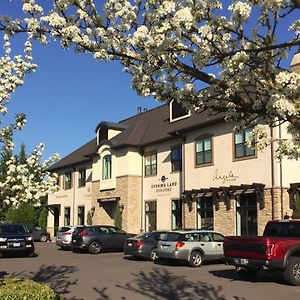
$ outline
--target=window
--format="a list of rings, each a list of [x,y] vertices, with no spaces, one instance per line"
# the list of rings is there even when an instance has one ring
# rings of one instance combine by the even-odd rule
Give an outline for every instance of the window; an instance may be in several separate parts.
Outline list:
[[[172,203],[172,230],[179,229],[183,228],[182,227],[182,201],[180,200],[173,200]]]
[[[78,216],[77,225],[84,225],[84,220],[85,210],[84,206],[79,206],[78,209]]]
[[[86,170],[84,169],[80,170],[78,172],[78,187],[82,187],[85,186],[86,180]]]
[[[157,173],[157,155],[156,153],[154,154],[150,154],[152,155],[145,156],[145,176],[154,175],[158,174]]]
[[[70,189],[72,186],[72,173],[70,172],[66,173],[65,172],[64,179],[64,189]]]
[[[253,147],[248,147],[246,143],[247,139],[251,139],[253,135],[252,130],[252,128],[250,128],[234,133],[235,154],[235,158],[249,157],[255,155],[255,148]]]
[[[64,226],[69,226],[70,224],[70,207],[65,207],[64,210]]]
[[[212,196],[210,197],[203,197],[198,199],[197,202],[197,227],[200,229],[213,229],[214,224],[213,211],[213,201]]]
[[[236,211],[237,231],[237,235],[240,236],[256,236],[257,234],[258,223],[257,220],[257,197],[256,193],[241,193],[243,194],[236,195],[237,199],[236,204]]]
[[[151,231],[156,230],[156,201],[148,201],[146,202],[145,203],[145,227],[146,231]]]
[[[172,100],[170,104],[170,122],[173,122],[190,116],[190,112],[184,107],[183,107],[181,103],[177,102],[176,100]]]
[[[202,138],[197,140],[196,143],[196,165],[203,165],[212,163],[212,138],[210,137],[206,137],[208,138]]]
[[[111,179],[112,175],[112,168],[111,155],[107,155],[103,157],[102,170],[102,179],[104,180]]]
[[[60,184],[61,184],[60,179],[60,175],[58,174],[57,180],[57,184],[59,188],[61,187]]]
[[[181,144],[180,146],[172,147],[171,150],[171,170],[172,172],[181,171],[182,169],[182,151]]]

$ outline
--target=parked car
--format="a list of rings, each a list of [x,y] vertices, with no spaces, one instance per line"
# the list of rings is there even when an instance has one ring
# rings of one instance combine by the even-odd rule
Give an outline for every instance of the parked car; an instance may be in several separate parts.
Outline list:
[[[188,262],[191,267],[200,267],[204,261],[208,260],[212,260],[223,259],[223,244],[224,236],[218,232],[203,230],[193,230],[191,231],[184,231],[168,232],[158,244],[157,253],[158,259],[175,260],[179,260]]]
[[[72,234],[77,227],[81,227],[79,226],[64,226],[59,229],[56,235],[56,245],[60,247],[61,249],[66,250],[71,249],[72,247]]]
[[[157,247],[158,243],[164,236],[167,232],[165,231],[153,231],[151,232],[147,232],[128,239],[127,240],[124,247],[124,254],[127,255],[131,255],[134,257],[141,257],[146,258],[154,262],[157,258]]]
[[[79,250],[82,251],[87,251],[92,254],[98,254],[103,251],[123,251],[125,242],[131,235],[120,229],[113,226],[101,225],[93,225],[89,226],[85,226],[81,228],[77,228],[73,233],[72,238],[72,245],[73,251]]]
[[[21,224],[13,224],[5,223],[0,225],[0,256],[3,256],[3,254],[13,254],[17,253],[20,254],[24,254],[28,256],[34,253],[34,241],[32,235],[28,231],[25,225]]]
[[[35,241],[46,242],[51,240],[50,237],[50,233],[45,230],[43,230],[40,228],[28,226],[26,225],[28,229],[28,232],[33,236],[34,240]]]

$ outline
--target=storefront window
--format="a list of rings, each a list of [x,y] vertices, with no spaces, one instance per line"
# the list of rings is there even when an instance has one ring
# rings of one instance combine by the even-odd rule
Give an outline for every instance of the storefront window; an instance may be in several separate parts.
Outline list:
[[[255,193],[247,193],[243,194],[236,195],[237,199],[236,205],[237,205],[236,211],[237,217],[237,235],[242,236],[256,236],[257,234],[257,198]]]
[[[156,220],[157,216],[156,205],[156,201],[149,201],[145,202],[145,227],[146,231],[151,231],[156,230]]]
[[[70,207],[65,207],[64,210],[64,226],[66,226],[70,225]]]
[[[212,196],[208,196],[210,197],[202,197],[197,200],[197,228],[202,229],[209,229],[213,230],[214,226],[214,221],[213,204],[213,200]]]
[[[181,229],[182,227],[182,200],[173,200],[172,203],[172,230]]]

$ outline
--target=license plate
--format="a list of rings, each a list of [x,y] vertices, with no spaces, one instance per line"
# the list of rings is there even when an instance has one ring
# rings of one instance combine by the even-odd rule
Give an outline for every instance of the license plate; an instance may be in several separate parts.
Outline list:
[[[76,242],[76,240],[73,240],[73,242]]]
[[[169,249],[169,246],[162,246],[162,249],[166,250]]]
[[[20,247],[22,245],[19,243],[13,243],[13,247]]]
[[[234,258],[234,260],[236,264],[246,265],[250,262],[249,261],[248,259],[240,258]]]
[[[128,246],[132,246],[132,243],[130,242],[129,241]]]

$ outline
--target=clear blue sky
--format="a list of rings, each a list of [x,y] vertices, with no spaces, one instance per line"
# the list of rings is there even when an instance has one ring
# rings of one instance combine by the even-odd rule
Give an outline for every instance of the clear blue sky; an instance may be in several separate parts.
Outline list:
[[[15,142],[17,146],[24,142],[28,153],[41,142],[46,144],[45,159],[57,151],[63,157],[95,137],[94,129],[100,121],[111,121],[116,122],[136,114],[137,107],[150,108],[160,105],[151,98],[144,98],[139,96],[131,89],[130,76],[122,71],[122,66],[113,62],[96,62],[91,55],[75,54],[70,50],[63,50],[58,43],[53,42],[45,47],[35,43],[33,49],[34,62],[39,65],[36,73],[28,75],[23,86],[16,91],[9,106],[9,115],[22,112],[26,113],[28,122],[24,130],[16,133]],[[10,15],[14,17],[20,16],[21,10],[21,0],[0,0],[0,15]],[[284,36],[287,31],[286,27],[283,34]],[[16,46],[20,41],[16,40]],[[46,3],[51,4],[52,0]]]
[[[28,75],[25,79],[25,84],[12,95],[12,101],[8,108],[10,117],[13,113],[24,112],[27,116],[27,125],[23,130],[16,133],[13,140],[18,147],[24,141],[28,153],[41,142],[46,145],[44,159],[48,158],[52,153],[58,152],[63,157],[90,140],[95,137],[95,127],[101,121],[111,121],[116,122],[136,114],[138,106],[149,109],[161,104],[150,98],[144,98],[139,96],[131,89],[130,78],[128,74],[122,71],[122,66],[115,62],[96,62],[91,55],[76,54],[71,50],[63,50],[58,43],[53,42],[46,46],[42,46],[35,42],[33,48],[33,54],[34,62],[38,64],[38,68],[36,72]],[[18,15],[21,0],[0,0],[0,14]],[[20,43],[17,39],[15,45]]]

